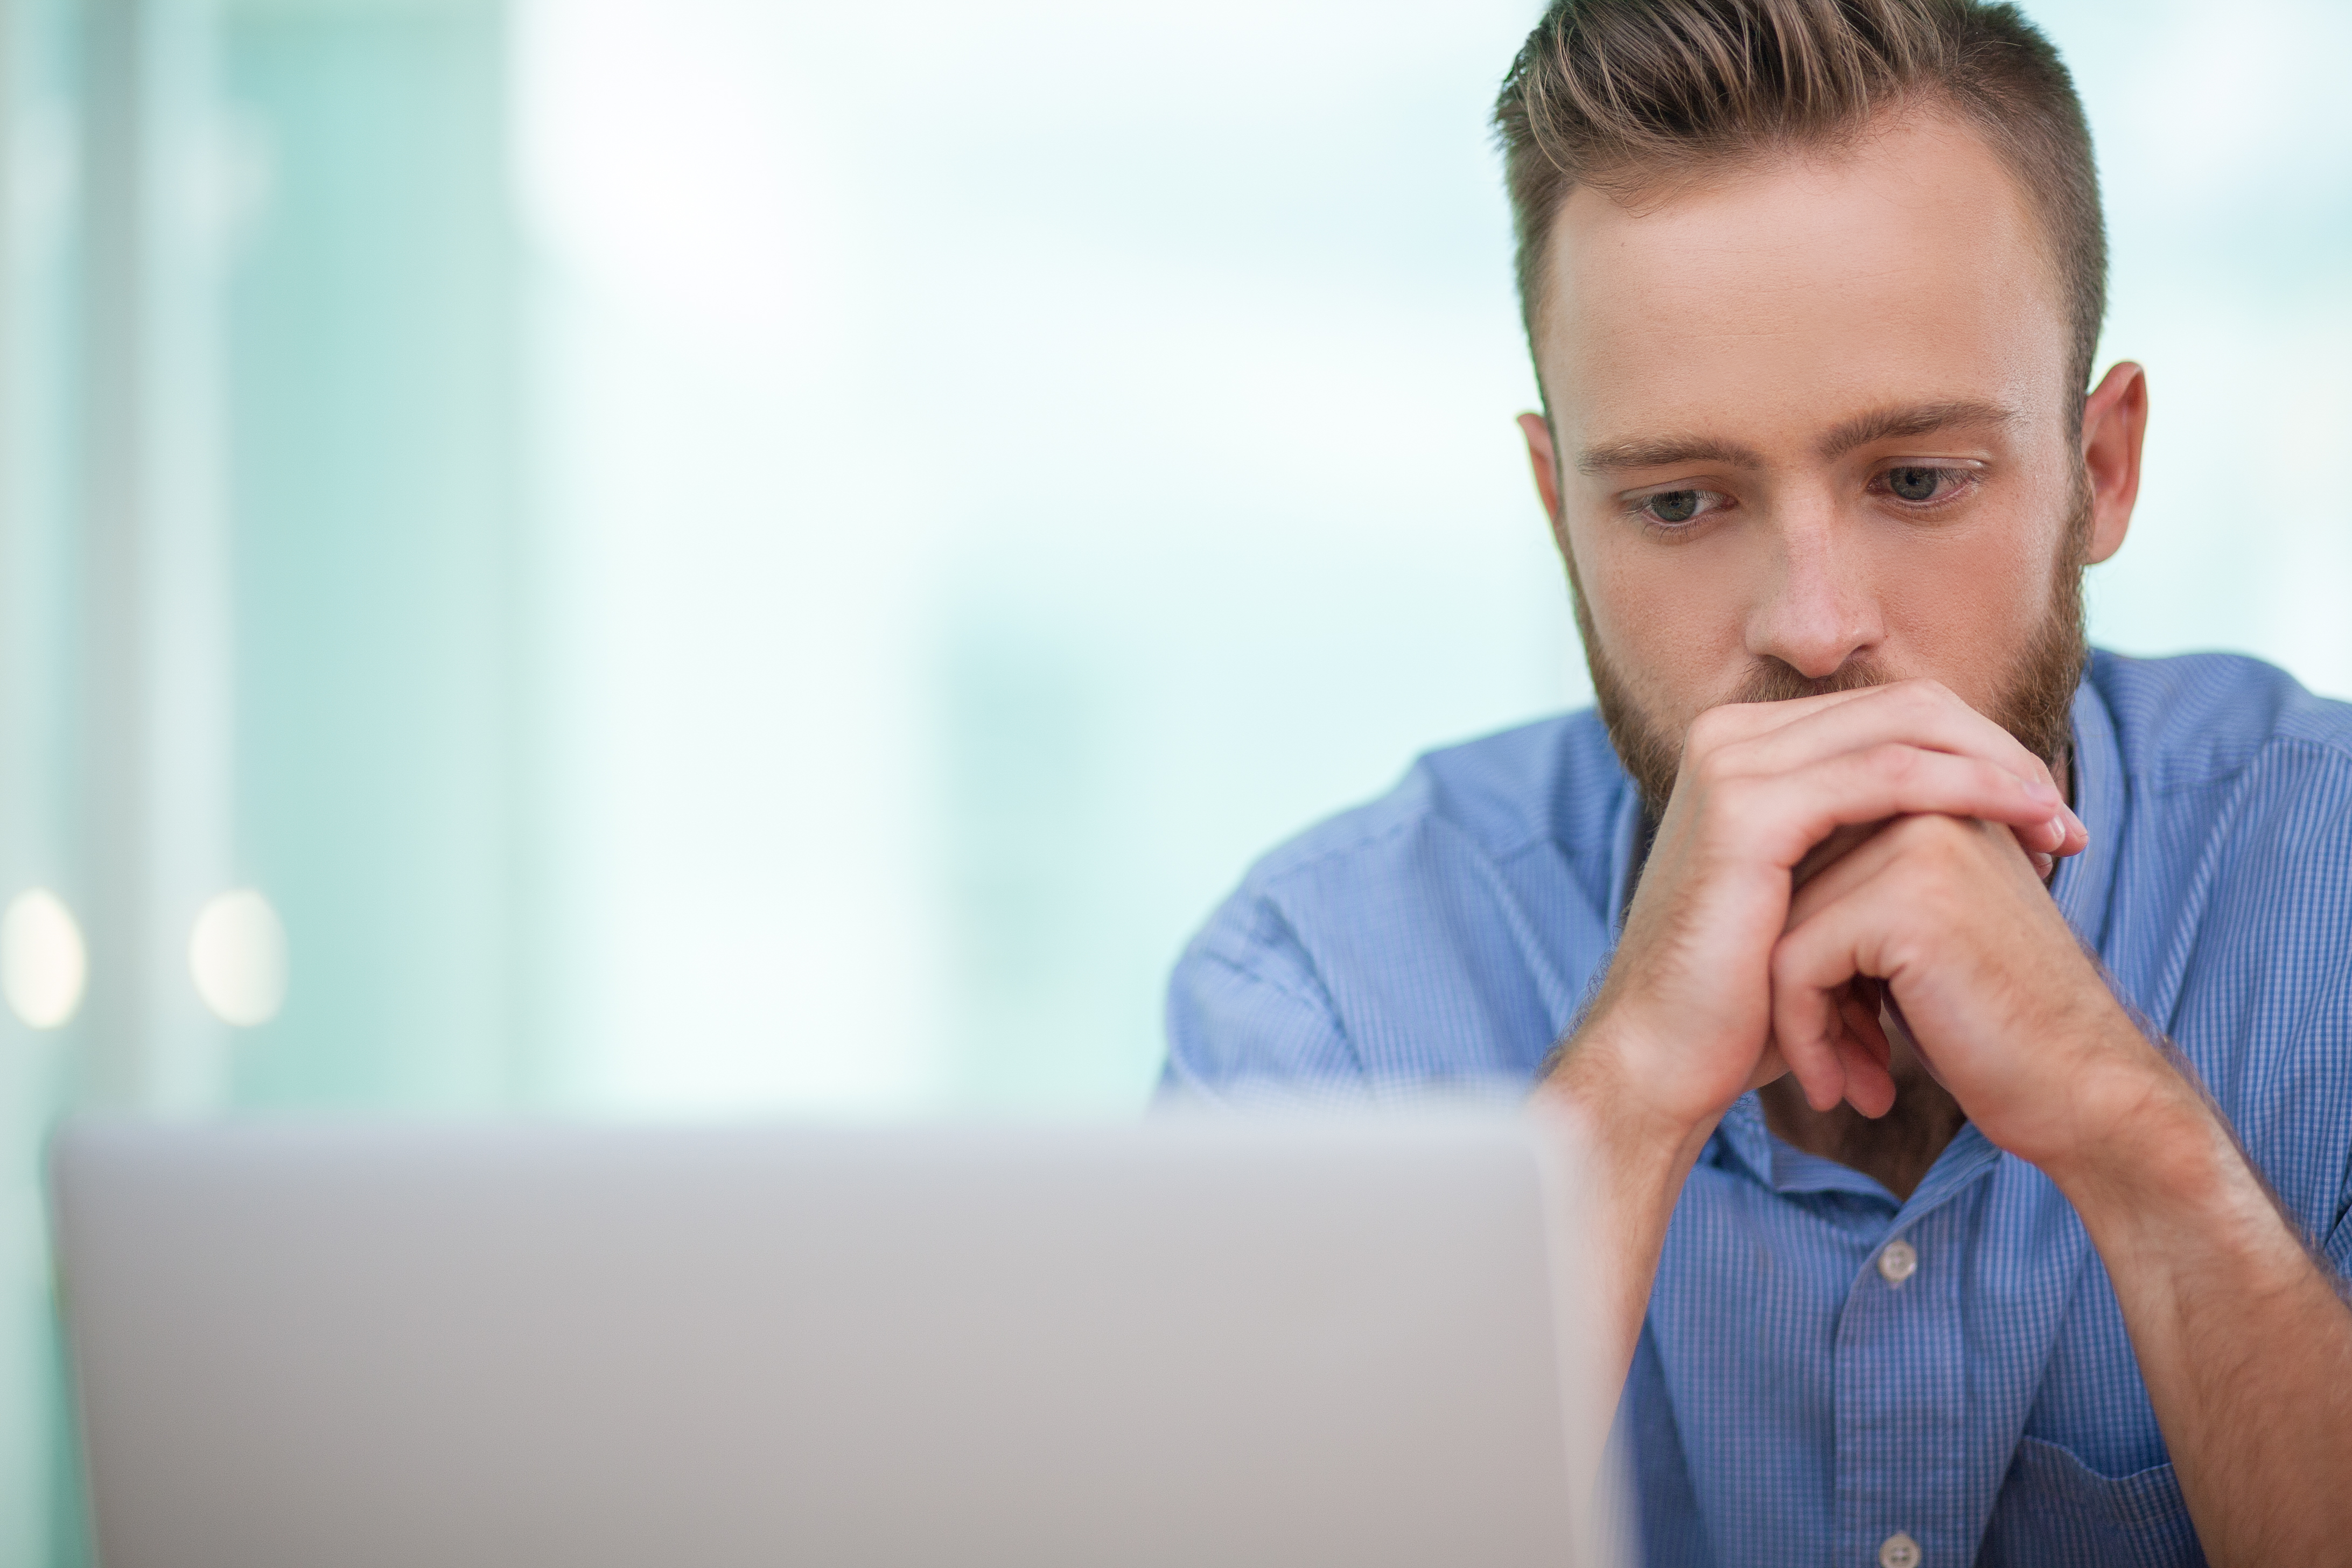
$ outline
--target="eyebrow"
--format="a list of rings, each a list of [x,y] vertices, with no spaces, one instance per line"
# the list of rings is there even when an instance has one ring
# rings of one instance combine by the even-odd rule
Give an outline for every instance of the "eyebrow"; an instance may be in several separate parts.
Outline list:
[[[1577,456],[1576,471],[1588,476],[1623,470],[1669,467],[1694,462],[1709,462],[1752,469],[1764,468],[1763,459],[1748,447],[1714,438],[1672,436],[1622,441],[1587,447]]]
[[[1961,399],[1880,408],[1850,418],[1825,434],[1816,446],[1820,457],[1829,460],[1880,440],[1916,437],[1957,427],[2007,425],[2017,417],[2016,411],[1988,403]],[[1586,476],[1705,462],[1748,469],[1765,468],[1764,459],[1749,447],[1718,438],[1691,436],[1667,436],[1606,443],[1583,449],[1575,459],[1576,471]]]
[[[2003,426],[2016,420],[2016,411],[1973,400],[1950,400],[1872,410],[1848,420],[1823,435],[1816,448],[1823,459],[1834,459],[1864,446],[1886,439],[1916,437],[1957,427]]]

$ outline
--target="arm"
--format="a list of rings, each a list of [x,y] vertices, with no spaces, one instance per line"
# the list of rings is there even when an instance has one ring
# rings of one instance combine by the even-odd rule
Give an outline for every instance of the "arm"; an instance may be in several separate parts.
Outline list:
[[[1589,1250],[1591,1291],[1580,1307],[1597,1315],[1598,1332],[1589,1343],[1591,1373],[1612,1403],[1630,1371],[1671,1216],[1685,1179],[1725,1108],[1689,1122],[1645,1112],[1622,1076],[1623,1065],[1643,1056],[1637,1043],[1610,1038],[1605,1026],[1581,1030],[1563,1047],[1559,1064],[1534,1090],[1528,1108],[1554,1142],[1582,1155],[1574,1173],[1587,1198],[1581,1242]]]
[[[2308,1253],[2206,1098],[2160,1058],[2116,1091],[2130,1111],[2117,1122],[2126,1134],[2045,1167],[2081,1215],[2113,1280],[2136,1353],[2201,1541],[2215,1564],[2330,1561],[2352,1540],[2352,1313],[2325,1266]]]
[[[1831,1003],[1855,974],[1885,979],[1937,1074],[1990,1140],[2043,1170],[2074,1205],[2105,1263],[2200,1540],[2211,1562],[2227,1565],[2341,1560],[2352,1537],[2352,1315],[2324,1267],[2310,1256],[2199,1087],[2143,1036],[2079,947],[2022,855],[1984,825],[1924,818],[1896,824],[1829,869],[1798,895],[1774,963],[1775,1027],[1783,1040],[1836,1038],[1846,1027]]]

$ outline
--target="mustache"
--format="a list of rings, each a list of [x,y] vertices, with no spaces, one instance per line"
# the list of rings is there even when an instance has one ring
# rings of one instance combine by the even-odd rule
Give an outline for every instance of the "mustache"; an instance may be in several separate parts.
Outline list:
[[[1867,658],[1851,659],[1826,677],[1810,678],[1779,658],[1767,658],[1751,669],[1734,692],[1723,700],[1731,703],[1769,703],[1854,690],[1890,683],[1893,677],[1875,662]]]

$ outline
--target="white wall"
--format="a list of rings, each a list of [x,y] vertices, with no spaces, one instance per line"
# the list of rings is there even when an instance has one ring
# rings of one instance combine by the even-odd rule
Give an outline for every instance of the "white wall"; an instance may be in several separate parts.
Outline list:
[[[593,1104],[1136,1103],[1156,1066],[1160,981],[1181,942],[1253,856],[1319,815],[1381,789],[1418,750],[1576,700],[1584,678],[1510,416],[1531,399],[1509,289],[1507,223],[1482,126],[1494,79],[1524,28],[1521,5],[791,7],[700,0],[551,0],[525,10],[518,47],[524,204],[544,278],[542,468],[563,651],[573,989],[574,1093]]]

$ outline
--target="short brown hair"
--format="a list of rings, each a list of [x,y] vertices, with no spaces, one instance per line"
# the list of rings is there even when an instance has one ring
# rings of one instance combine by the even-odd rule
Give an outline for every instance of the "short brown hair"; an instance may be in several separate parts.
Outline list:
[[[2070,76],[2052,44],[2011,5],[1969,0],[1553,0],[1507,73],[1494,114],[1516,226],[1517,283],[1531,350],[1535,349],[1551,230],[1561,205],[1580,184],[1621,195],[1646,190],[1698,168],[1853,136],[1883,107],[1916,102],[1949,109],[1979,132],[2013,175],[2042,222],[2072,327],[2071,387],[2078,417],[2105,311],[2106,247],[2091,136]]]

